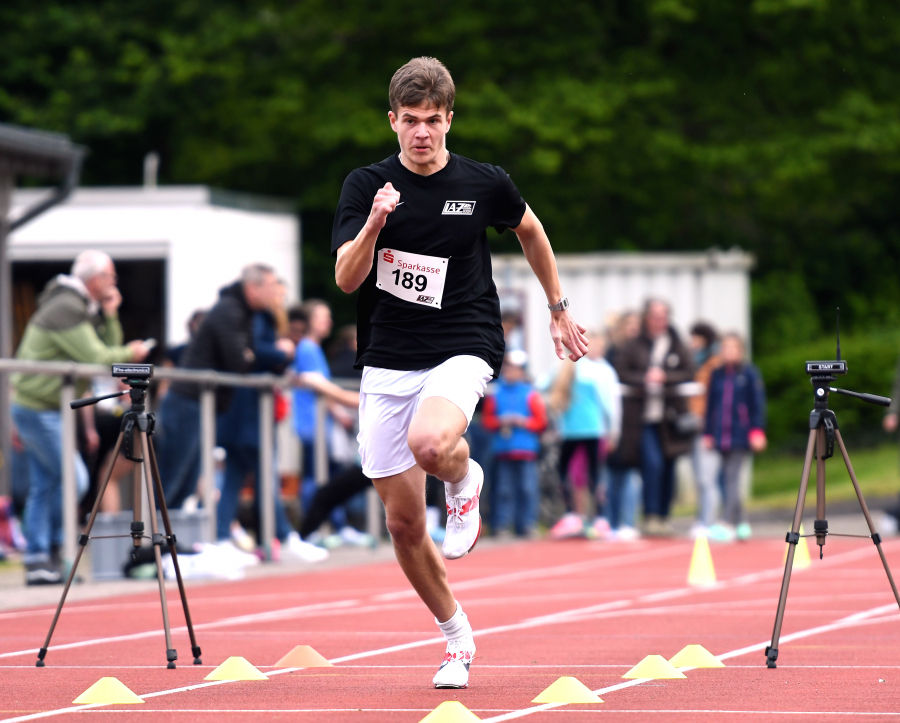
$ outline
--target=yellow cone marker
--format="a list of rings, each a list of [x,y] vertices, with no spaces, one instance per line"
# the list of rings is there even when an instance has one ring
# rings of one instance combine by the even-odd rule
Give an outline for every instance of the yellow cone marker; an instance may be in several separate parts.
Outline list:
[[[254,680],[268,680],[268,677],[262,673],[242,657],[235,657],[229,658],[203,679],[208,681],[225,680],[231,681]]]
[[[626,679],[665,679],[686,678],[686,676],[660,655],[648,655],[639,663],[624,675],[622,677]]]
[[[800,570],[809,568],[812,565],[810,552],[807,538],[804,537],[805,534],[802,522],[799,531],[800,536],[795,553],[793,565],[793,570]],[[787,542],[783,561],[786,562],[789,543]]]
[[[481,720],[461,703],[457,701],[447,701],[442,703],[424,718],[419,723],[476,723]]]
[[[697,537],[694,548],[691,560],[688,577],[688,584],[692,586],[710,586],[716,584],[716,576],[708,541],[706,537],[702,535]]]
[[[701,645],[693,644],[685,647],[668,662],[676,668],[720,668],[726,666]]]
[[[299,645],[294,648],[277,662],[275,663],[274,667],[279,668],[302,668],[333,667],[333,665],[323,656],[310,646],[306,645]]]
[[[115,677],[103,677],[74,700],[73,704],[141,704],[145,702]]]
[[[547,688],[531,702],[536,703],[551,703],[568,704],[591,703],[603,703],[602,699],[582,683],[573,677],[566,676],[560,678]]]

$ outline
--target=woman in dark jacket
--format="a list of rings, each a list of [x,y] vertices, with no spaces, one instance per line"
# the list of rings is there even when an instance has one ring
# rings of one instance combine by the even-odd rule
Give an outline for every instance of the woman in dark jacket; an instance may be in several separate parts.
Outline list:
[[[735,529],[731,534],[746,540],[750,535],[750,526],[744,519],[743,504],[740,487],[740,472],[750,453],[763,451],[766,446],[766,400],[764,384],[759,369],[744,360],[745,353],[743,341],[739,335],[731,333],[723,336],[721,344],[721,357],[723,365],[713,372],[709,384],[704,441],[707,448],[716,449],[721,455],[722,474],[724,479],[724,521]]]
[[[641,334],[623,347],[616,358],[616,370],[622,383],[627,387],[623,395],[623,419],[622,436],[617,454],[619,466],[640,468],[643,480],[644,532],[649,535],[673,534],[668,518],[674,493],[674,465],[676,457],[690,452],[694,435],[700,429],[691,429],[686,397],[676,395],[676,385],[692,381],[694,370],[692,354],[669,324],[669,307],[665,302],[650,299],[645,307]]]

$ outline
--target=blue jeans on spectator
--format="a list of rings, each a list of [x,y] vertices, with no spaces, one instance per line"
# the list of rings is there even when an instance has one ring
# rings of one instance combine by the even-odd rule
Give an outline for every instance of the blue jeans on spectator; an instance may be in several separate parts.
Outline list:
[[[716,478],[719,470],[718,457],[716,452],[705,448],[702,435],[697,435],[692,452],[692,463],[697,493],[697,522],[706,527],[714,525],[719,499],[719,485]]]
[[[217,508],[217,540],[230,540],[230,524],[237,517],[240,493],[247,475],[253,473],[255,480],[255,505],[257,516],[261,521],[260,460],[260,451],[258,447],[241,446],[237,447],[226,446],[226,459],[225,472]],[[275,535],[281,541],[285,541],[292,529],[281,500],[277,470],[274,470],[276,479],[274,484],[275,502]]]
[[[303,476],[300,497],[301,506],[304,511],[310,508],[313,499],[318,491],[319,487],[316,481],[315,466],[315,445],[314,441],[301,440],[303,447]],[[342,505],[333,509],[328,519],[336,531],[347,525],[347,518],[346,511]],[[329,458],[328,463],[328,479],[334,477],[340,470],[340,466]]]
[[[538,467],[536,461],[496,458],[494,464],[496,487],[494,519],[496,531],[506,530],[514,522],[516,535],[524,535],[533,530],[537,522],[539,501]]]
[[[23,524],[27,545],[24,560],[25,564],[47,562],[50,558],[51,546],[59,546],[62,542],[62,421],[60,412],[55,410],[35,410],[13,404],[12,409],[13,421],[24,446],[28,465],[29,485],[25,506]],[[75,452],[75,464],[77,499],[82,498],[89,486],[89,474],[81,455]]]
[[[668,518],[674,493],[674,460],[666,459],[662,448],[661,431],[661,424],[645,424],[643,428],[641,451],[641,472],[643,484],[644,515],[656,515],[663,518]]]
[[[24,511],[28,493],[29,487],[28,457],[25,451],[17,451],[13,448],[11,470],[12,478],[11,483],[12,509],[15,516],[21,519],[24,517]]]
[[[485,505],[482,514],[484,521],[493,529],[497,529],[495,516],[496,500],[496,472],[494,468],[494,458],[492,453],[493,433],[484,428],[479,417],[471,422],[466,433],[470,450],[470,458],[479,464],[484,471],[485,481],[481,499]]]
[[[160,475],[167,506],[171,509],[179,509],[187,497],[194,493],[200,473],[200,401],[170,391],[162,400],[157,417],[157,432],[154,436],[154,443],[157,454]]]
[[[623,526],[635,527],[635,523],[639,482],[637,469],[608,466],[606,470],[608,518],[611,528],[615,530]]]

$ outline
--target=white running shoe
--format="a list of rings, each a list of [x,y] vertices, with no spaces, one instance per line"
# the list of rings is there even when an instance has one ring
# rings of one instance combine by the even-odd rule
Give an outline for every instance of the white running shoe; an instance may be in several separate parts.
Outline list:
[[[220,540],[216,545],[221,554],[230,560],[239,567],[250,567],[260,565],[260,560],[256,555],[242,551],[230,540]]]
[[[377,539],[371,535],[360,531],[350,525],[346,525],[340,529],[338,534],[344,543],[350,545],[360,547],[367,547],[373,549],[377,547],[378,543]]]
[[[470,482],[459,495],[447,496],[446,500],[447,516],[446,534],[442,547],[444,556],[448,559],[457,559],[464,556],[473,549],[481,533],[482,525],[479,510],[479,500],[484,482],[484,472],[478,463],[470,459],[469,464]]]
[[[241,550],[252,554],[256,549],[257,545],[255,539],[243,528],[239,522],[233,521],[230,528],[231,539],[237,548]]]
[[[289,533],[284,546],[290,554],[307,562],[319,562],[328,558],[330,554],[327,550],[316,546],[302,540],[302,539],[296,531]]]
[[[436,689],[462,689],[468,687],[469,668],[475,656],[476,649],[472,635],[466,635],[460,638],[448,641],[444,660],[432,681]]]

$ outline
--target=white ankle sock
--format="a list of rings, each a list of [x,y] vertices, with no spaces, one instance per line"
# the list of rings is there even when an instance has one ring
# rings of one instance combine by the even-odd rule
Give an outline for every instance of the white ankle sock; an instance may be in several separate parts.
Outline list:
[[[470,481],[471,469],[471,464],[468,462],[467,472],[465,476],[457,483],[444,482],[445,486],[445,493],[452,496],[459,495]]]
[[[456,612],[445,622],[441,622],[435,618],[435,621],[447,640],[454,640],[472,634],[472,629],[467,617],[460,605],[457,601]]]

